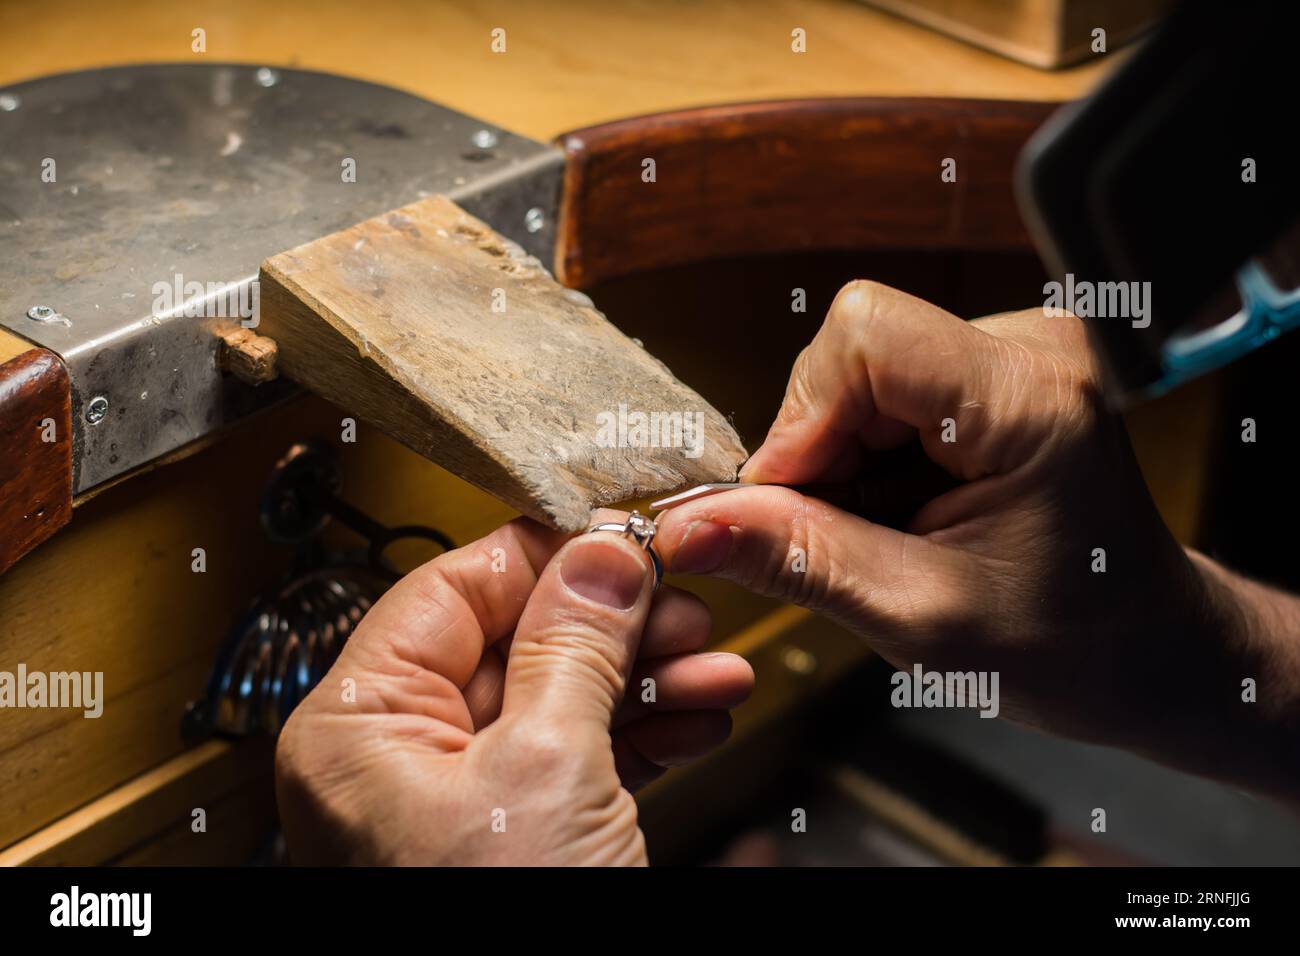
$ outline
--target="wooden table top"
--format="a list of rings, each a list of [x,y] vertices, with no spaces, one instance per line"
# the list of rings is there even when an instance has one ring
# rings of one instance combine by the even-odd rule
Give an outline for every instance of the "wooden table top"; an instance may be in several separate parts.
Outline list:
[[[1104,60],[1064,71],[1043,73],[848,0],[711,0],[703,3],[680,0],[467,0],[432,3],[427,0],[192,0],[183,5],[161,0],[9,0],[0,6],[0,86],[52,73],[142,62],[233,62],[328,71],[401,88],[531,137],[546,141],[569,129],[644,113],[704,105],[775,98],[859,95],[906,95],[1049,100],[1074,98],[1090,89],[1110,64]],[[506,53],[490,52],[491,30],[506,29]],[[806,30],[807,53],[791,52],[791,30]],[[192,30],[206,30],[206,54],[191,52]]]

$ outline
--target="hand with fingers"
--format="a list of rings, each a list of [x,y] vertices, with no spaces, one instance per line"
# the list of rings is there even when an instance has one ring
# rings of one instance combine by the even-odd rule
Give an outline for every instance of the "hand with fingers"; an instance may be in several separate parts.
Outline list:
[[[1121,421],[1103,406],[1097,365],[1080,321],[1033,310],[968,322],[894,289],[859,281],[840,291],[821,330],[796,361],[782,406],[764,444],[741,470],[746,487],[678,506],[660,516],[656,544],[671,572],[719,574],[755,591],[821,611],[864,636],[883,657],[902,669],[999,673],[1002,715],[1077,738],[1129,748],[1192,770],[1237,781],[1294,800],[1300,786],[1300,601],[1242,578],[1174,541],[1147,492]],[[956,480],[898,529],[872,523],[780,485],[825,485],[871,476],[873,457],[911,444]],[[1258,683],[1258,699],[1244,700],[1245,680]]]
[[[699,653],[709,635],[710,615],[701,601],[686,592],[666,586],[652,595],[653,574],[646,556],[633,542],[601,532],[567,538],[521,518],[468,546],[443,555],[400,580],[368,613],[329,672],[293,713],[279,739],[276,761],[278,799],[292,859],[301,863],[512,865],[635,864],[647,862],[631,790],[720,744],[730,733],[729,709],[747,697],[754,679],[748,664],[736,655]]]

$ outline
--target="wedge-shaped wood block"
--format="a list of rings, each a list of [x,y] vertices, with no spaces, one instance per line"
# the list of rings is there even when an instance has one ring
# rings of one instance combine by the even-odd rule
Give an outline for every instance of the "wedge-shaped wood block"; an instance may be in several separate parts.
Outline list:
[[[277,340],[281,372],[526,514],[565,531],[585,527],[591,508],[660,493],[689,484],[732,479],[746,452],[728,421],[594,308],[586,296],[558,284],[538,261],[442,196],[433,196],[268,259],[261,267],[261,333]]]

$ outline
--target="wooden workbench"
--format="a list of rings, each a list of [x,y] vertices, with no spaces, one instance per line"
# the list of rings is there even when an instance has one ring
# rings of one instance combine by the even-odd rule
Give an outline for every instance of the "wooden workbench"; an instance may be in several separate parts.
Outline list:
[[[645,113],[752,100],[823,96],[927,96],[1053,100],[1070,99],[1088,90],[1108,66],[1103,61],[1059,73],[1039,72],[846,0],[784,0],[497,2],[226,0],[219,2],[11,0],[0,6],[0,91],[10,83],[58,72],[146,62],[231,62],[326,71],[397,87],[545,142],[570,129]],[[206,590],[194,594],[187,566],[171,559],[198,541],[261,542],[251,508],[272,460],[306,428],[328,428],[338,411],[312,398],[183,461],[122,483],[80,506],[74,523],[0,578],[0,663],[91,669],[109,658],[130,667],[135,681],[100,724],[29,711],[0,731],[0,862],[231,862],[249,854],[269,813],[266,750],[213,743],[185,750],[177,734],[178,707],[201,683],[234,612],[228,594],[249,592],[268,579],[282,555],[255,546],[237,562],[214,560]],[[405,522],[413,511],[465,542],[509,516],[502,506],[376,434],[362,463],[345,464],[348,498],[384,522]],[[863,655],[806,614],[717,592],[718,629],[731,646],[780,670],[784,640],[794,640],[820,664],[812,680],[792,669],[783,679],[811,694]],[[738,736],[778,719],[789,689],[776,680],[737,719]],[[223,832],[196,850],[188,825],[190,808],[203,805]],[[507,52],[490,52],[492,29],[506,29]],[[806,30],[807,53],[791,52],[791,30]],[[190,50],[195,28],[206,30],[206,53]]]
[[[326,71],[403,89],[542,141],[563,131],[639,114],[738,101],[821,96],[935,96],[1035,100],[1070,100],[1088,90],[1107,67],[1104,60],[1060,72],[1040,72],[848,0],[612,0],[507,0],[428,3],[423,0],[372,0],[362,5],[334,0],[188,2],[113,0],[8,0],[0,10],[0,86],[52,73],[142,62],[233,62]],[[507,53],[490,52],[491,30],[506,29]],[[791,30],[806,30],[807,53],[791,53]],[[191,31],[206,29],[206,54],[191,52]]]

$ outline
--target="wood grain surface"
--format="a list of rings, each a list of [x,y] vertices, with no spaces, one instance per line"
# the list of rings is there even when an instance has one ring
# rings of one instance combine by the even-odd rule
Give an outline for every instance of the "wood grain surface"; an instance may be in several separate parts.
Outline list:
[[[224,826],[211,812],[233,792],[254,786],[269,795],[273,746],[267,741],[251,741],[239,748],[223,741],[208,741],[135,778],[26,839],[0,851],[0,866],[29,865],[62,866],[87,866],[139,853],[140,845],[176,831],[184,835],[190,846],[170,858],[193,861],[216,856],[229,865],[247,860],[247,846],[265,840],[270,815],[262,814],[248,835],[233,841],[232,829],[244,835],[247,827]],[[196,831],[192,825],[196,808],[205,811],[205,829]]]
[[[1014,200],[1012,179],[1016,158],[1027,139],[1055,108],[1053,104],[971,100],[843,98],[730,105],[627,119],[566,134],[559,139],[568,156],[556,261],[563,282],[580,288],[622,274],[705,259],[810,249],[1020,250],[1032,248]],[[654,181],[647,182],[642,172],[648,159],[654,161]]]
[[[69,379],[62,361],[52,351],[36,348],[0,330],[0,574],[69,521],[72,511],[72,440]]]
[[[1071,99],[1089,90],[1122,52],[1078,68],[1050,73],[1027,67],[850,0],[554,0],[544,3],[533,0],[370,0],[362,7],[348,0],[190,0],[183,4],[158,0],[8,0],[0,5],[0,85],[65,70],[150,62],[231,62],[321,70],[402,88],[542,141],[564,131],[641,114],[726,103],[780,98],[839,96],[917,96],[1052,100]],[[507,52],[491,52],[491,30],[506,29]],[[192,51],[191,31],[206,29],[206,53]],[[791,31],[806,31],[806,53],[793,53]]]
[[[536,260],[443,197],[428,198],[266,260],[261,273],[261,333],[278,342],[280,366],[289,377],[373,423],[401,442],[530,516],[565,531],[588,526],[592,509],[704,482],[732,480],[747,454],[730,423],[642,348],[607,321],[583,294],[562,288]]]

